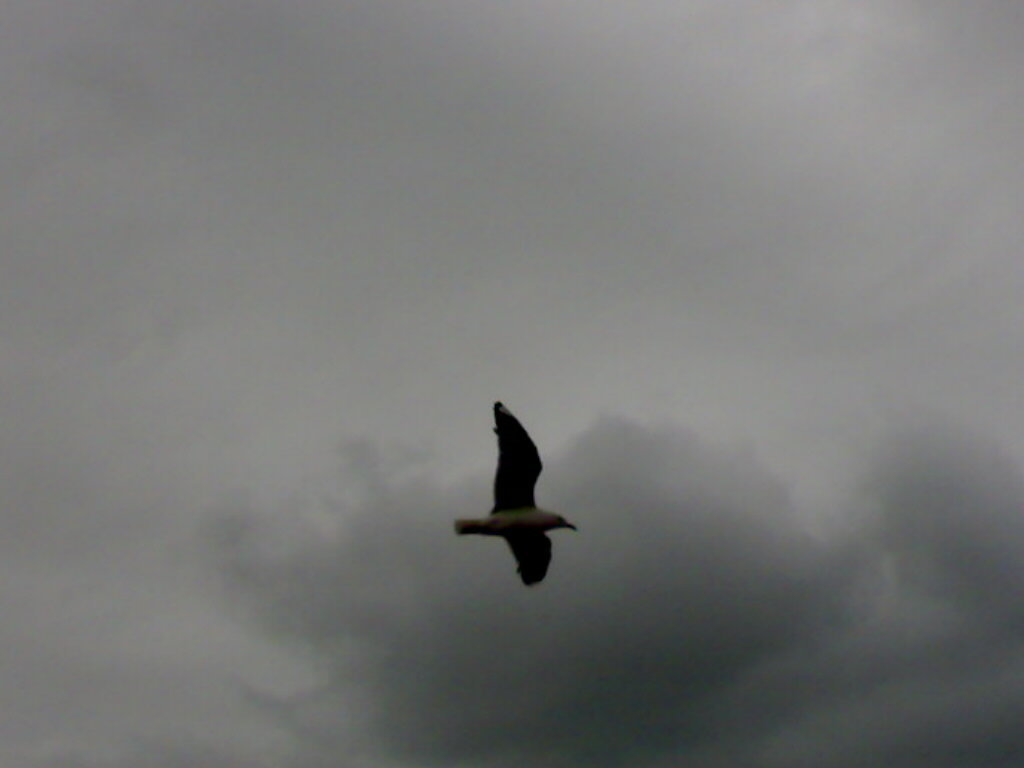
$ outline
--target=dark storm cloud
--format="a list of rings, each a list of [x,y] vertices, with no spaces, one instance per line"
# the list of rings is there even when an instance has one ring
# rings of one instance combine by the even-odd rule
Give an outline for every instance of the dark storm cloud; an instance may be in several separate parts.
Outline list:
[[[746,676],[777,654],[813,640],[842,621],[851,569],[843,554],[803,533],[783,488],[750,459],[711,447],[684,431],[653,433],[624,422],[606,422],[585,434],[564,457],[550,463],[542,491],[549,503],[580,520],[579,538],[557,537],[552,573],[540,588],[527,591],[515,578],[513,562],[499,542],[456,540],[447,518],[488,504],[484,483],[446,493],[425,484],[389,485],[352,513],[343,538],[278,561],[245,554],[259,539],[230,537],[231,573],[275,631],[320,653],[327,683],[301,700],[277,704],[315,742],[373,742],[410,761],[434,764],[619,764],[705,748],[740,726],[727,701]],[[766,726],[752,725],[740,742],[749,745]]]
[[[1013,765],[1024,748],[1018,723],[1024,708],[1024,645],[1019,618],[1024,576],[1019,564],[1024,508],[1024,472],[1004,449],[983,437],[936,421],[895,430],[876,454],[864,478],[859,543],[863,569],[852,590],[854,622],[783,674],[792,674],[791,685],[807,697],[775,737],[781,765],[811,765],[825,753],[830,757],[818,764],[854,766],[882,763],[898,766]]]
[[[1023,705],[1024,655],[1016,623],[1024,581],[1012,553],[1020,549],[1021,472],[992,446],[945,429],[894,440],[865,482],[871,513],[856,531],[824,539],[808,536],[784,488],[748,455],[716,447],[684,431],[605,421],[584,434],[563,456],[550,460],[540,489],[542,500],[580,523],[579,536],[556,536],[553,570],[540,588],[523,589],[501,542],[455,539],[447,519],[487,505],[484,482],[444,490],[424,481],[385,483],[366,501],[343,511],[352,517],[343,537],[276,557],[259,528],[225,523],[219,534],[227,570],[238,594],[281,642],[314,652],[323,684],[291,699],[266,698],[261,703],[311,748],[296,758],[296,766],[324,765],[351,749],[420,765],[661,765],[683,760],[692,765],[827,766],[1008,765],[1006,756],[1023,747],[1016,724]]]
[[[971,623],[979,627],[1007,622],[1024,631],[1024,566],[1020,554],[1024,549],[1024,477],[1010,455],[981,437],[960,434],[948,427],[920,427],[900,437],[880,459],[878,501],[875,523],[880,543],[903,568],[906,581],[934,598],[948,601],[966,614]]]

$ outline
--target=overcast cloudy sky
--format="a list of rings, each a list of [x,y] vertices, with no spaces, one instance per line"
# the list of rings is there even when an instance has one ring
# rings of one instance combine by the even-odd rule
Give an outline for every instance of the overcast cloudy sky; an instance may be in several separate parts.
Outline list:
[[[422,768],[590,767],[931,768],[1018,766],[1024,761],[1024,382],[1024,5],[994,0],[640,0],[636,2],[323,0],[12,0],[1,13],[0,80],[0,515],[0,764],[5,768]],[[581,531],[555,534],[555,562],[542,586],[524,589],[501,542],[455,538],[450,520],[487,511],[495,453],[489,406],[499,398],[524,420],[546,459],[538,499],[578,523]]]

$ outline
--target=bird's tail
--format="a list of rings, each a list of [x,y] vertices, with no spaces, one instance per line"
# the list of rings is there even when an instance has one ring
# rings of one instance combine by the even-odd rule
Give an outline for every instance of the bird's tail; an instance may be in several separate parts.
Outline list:
[[[464,519],[459,519],[455,521],[455,530],[458,535],[466,534],[481,533],[483,530],[483,526],[480,520]]]

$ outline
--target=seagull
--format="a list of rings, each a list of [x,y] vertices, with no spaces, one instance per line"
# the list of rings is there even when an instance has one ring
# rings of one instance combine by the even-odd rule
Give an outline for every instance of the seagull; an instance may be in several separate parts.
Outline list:
[[[562,528],[577,529],[561,515],[537,507],[534,498],[534,486],[543,467],[537,448],[519,420],[499,401],[493,407],[499,454],[494,486],[495,503],[490,515],[482,519],[460,519],[455,521],[456,534],[476,534],[505,537],[518,564],[518,574],[527,586],[538,583],[545,577],[551,558],[551,543],[544,531]]]

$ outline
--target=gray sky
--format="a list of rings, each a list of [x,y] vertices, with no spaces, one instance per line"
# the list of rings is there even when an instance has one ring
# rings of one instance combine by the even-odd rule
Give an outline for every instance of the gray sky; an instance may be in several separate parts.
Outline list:
[[[842,0],[510,3],[289,0],[16,0],[2,11],[0,173],[0,504],[7,533],[0,545],[0,767],[21,768],[564,766],[823,768],[1018,765],[1024,752],[1024,442],[1023,79],[1024,7],[1008,2]],[[521,417],[546,458],[538,498],[580,525],[579,534],[555,534],[555,561],[544,585],[524,590],[501,542],[455,539],[450,520],[487,511],[495,452],[489,405],[499,398]]]

